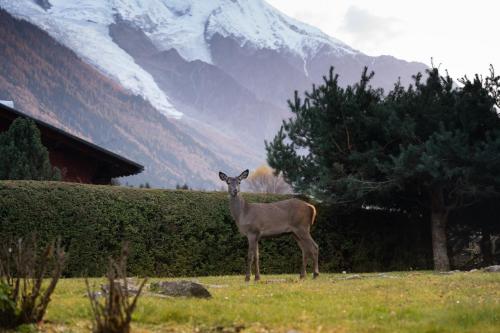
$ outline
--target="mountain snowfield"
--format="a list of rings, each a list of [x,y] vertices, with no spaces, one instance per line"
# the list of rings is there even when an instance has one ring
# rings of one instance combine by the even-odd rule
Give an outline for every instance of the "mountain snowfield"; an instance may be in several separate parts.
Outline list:
[[[306,62],[326,45],[330,47],[331,52],[338,54],[354,54],[359,53],[340,41],[323,33],[318,29],[293,19],[281,13],[262,0],[69,0],[0,0],[0,6],[15,16],[26,20],[42,28],[62,44],[73,50],[83,59],[108,76],[116,80],[126,88],[150,101],[153,106],[168,117],[179,118],[183,114],[173,106],[166,92],[159,88],[151,74],[135,63],[133,58],[113,41],[109,33],[109,26],[119,18],[130,22],[143,31],[160,51],[174,49],[187,61],[199,60],[211,64],[212,60],[209,42],[214,35],[233,38],[242,46],[260,49],[277,50],[299,56],[304,61],[304,71],[307,76]]]
[[[113,12],[111,2],[98,0],[88,1],[78,1],[50,0],[51,7],[47,12],[34,1],[28,0],[13,1],[9,0],[0,0],[0,6],[19,18],[24,19],[40,27],[61,43],[74,51],[85,60],[110,77],[121,83],[124,87],[150,101],[159,111],[168,116],[179,117],[183,115],[173,107],[165,93],[159,89],[151,75],[138,66],[129,55],[112,42],[108,32],[108,27],[113,21]]]

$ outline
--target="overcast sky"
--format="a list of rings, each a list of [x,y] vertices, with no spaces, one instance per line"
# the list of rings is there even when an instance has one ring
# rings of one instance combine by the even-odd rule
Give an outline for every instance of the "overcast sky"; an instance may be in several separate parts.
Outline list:
[[[465,74],[470,75],[476,73],[487,74],[490,63],[497,68],[496,72],[500,73],[500,0],[492,0],[355,0],[267,0],[270,4],[292,17],[317,27],[326,33],[369,55],[391,55],[404,60],[417,61],[430,65],[432,56],[435,66],[440,65],[440,69],[448,69],[451,76],[455,79]]]

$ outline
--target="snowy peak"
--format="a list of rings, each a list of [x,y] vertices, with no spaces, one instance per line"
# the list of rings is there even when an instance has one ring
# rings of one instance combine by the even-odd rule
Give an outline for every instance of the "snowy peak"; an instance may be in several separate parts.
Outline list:
[[[224,37],[232,37],[242,45],[292,52],[303,58],[313,55],[320,47],[327,45],[338,52],[351,53],[356,52],[343,43],[323,33],[318,29],[290,18],[280,12],[262,0],[158,0],[129,2],[124,0],[116,0],[114,4],[114,9],[122,18],[135,24],[148,34],[160,50],[175,48],[187,60],[202,60],[211,64],[211,57],[208,44],[214,35],[218,34]]]
[[[305,58],[312,56],[324,45],[328,45],[340,52],[353,53],[354,51],[343,43],[325,34],[318,29],[293,19],[281,13],[263,1],[257,0],[227,1],[230,3],[213,11],[207,20],[205,36],[208,40],[215,34],[219,34],[225,37],[232,37],[240,41],[242,45],[249,43],[258,48],[263,48],[290,51]]]

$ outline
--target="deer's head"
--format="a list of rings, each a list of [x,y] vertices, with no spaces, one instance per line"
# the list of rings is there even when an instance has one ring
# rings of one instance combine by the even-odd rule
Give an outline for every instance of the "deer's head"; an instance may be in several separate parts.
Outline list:
[[[248,169],[244,171],[238,176],[236,177],[230,177],[225,174],[226,173],[220,172],[219,171],[219,175],[220,179],[228,184],[228,190],[229,194],[233,197],[237,196],[237,195],[240,190],[240,181],[247,178],[249,174],[249,170]]]

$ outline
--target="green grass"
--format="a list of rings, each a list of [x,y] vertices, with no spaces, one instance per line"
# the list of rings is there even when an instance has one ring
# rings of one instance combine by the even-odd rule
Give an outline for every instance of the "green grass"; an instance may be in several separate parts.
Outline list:
[[[299,281],[297,276],[286,275],[264,276],[261,282],[244,283],[242,276],[231,276],[187,278],[208,285],[213,298],[209,300],[187,299],[169,299],[146,296],[141,298],[134,316],[133,332],[234,332],[237,327],[244,327],[244,332],[286,332],[293,329],[304,332],[500,332],[500,273],[460,273],[445,275],[428,272],[405,272],[401,273],[386,273],[387,277],[382,277],[376,274],[362,274],[360,279],[345,279],[349,274],[323,274],[316,280]],[[58,285],[46,316],[47,322],[39,327],[46,332],[86,332],[90,330],[90,310],[83,279],[62,279]],[[104,280],[94,279],[90,283],[99,284]]]

